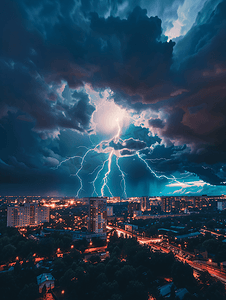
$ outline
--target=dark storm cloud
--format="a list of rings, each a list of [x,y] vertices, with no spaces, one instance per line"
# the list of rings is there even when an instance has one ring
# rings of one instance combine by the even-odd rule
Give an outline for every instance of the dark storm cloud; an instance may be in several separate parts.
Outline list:
[[[1,111],[7,111],[7,108],[13,108],[28,113],[36,124],[36,129],[40,130],[62,128],[72,128],[81,131],[89,128],[89,122],[94,109],[94,107],[89,104],[88,96],[80,94],[80,100],[71,107],[67,105],[61,105],[61,103],[55,101],[57,97],[55,92],[51,91],[47,84],[43,81],[37,73],[32,76],[29,69],[18,63],[7,63],[4,61],[0,61],[1,70],[0,77],[0,84],[1,94],[0,105]]]
[[[180,147],[182,146],[173,146],[167,147],[164,145],[157,145],[152,149],[146,149],[140,153],[144,154],[143,158],[147,159],[147,161],[153,170],[158,172],[163,173],[166,175],[169,175],[177,171],[182,172],[186,171],[187,163],[187,158],[185,157],[186,149],[187,151],[186,146]]]
[[[64,122],[62,123],[63,127],[74,128],[71,126],[71,122],[72,122],[78,126],[74,129],[80,129],[81,131],[84,129],[89,129],[90,121],[93,111],[94,113],[95,107],[89,103],[89,99],[87,94],[83,92],[79,92],[75,91],[72,96],[73,98],[77,100],[75,104],[72,107],[63,105],[62,103],[61,107],[62,107],[65,114]]]
[[[110,15],[115,17],[119,17],[123,19],[128,17],[131,11],[137,6],[139,6],[144,9],[147,9],[148,16],[157,16],[164,21],[164,25],[165,30],[167,27],[168,29],[172,27],[172,22],[178,18],[178,14],[177,13],[178,7],[184,3],[184,0],[158,0],[157,4],[155,0],[134,0],[126,1],[120,0],[102,1],[94,0],[96,1],[88,0],[81,0],[81,10],[85,15],[91,12],[96,12],[102,17],[106,17]]]
[[[158,103],[152,108],[162,112],[164,117],[164,127],[152,120],[150,125],[157,129],[158,134],[169,147],[171,143],[173,144],[188,145],[186,152],[178,154],[171,162],[163,160],[157,161],[155,165],[157,169],[163,170],[167,170],[170,165],[174,168],[180,170],[185,170],[196,173],[201,179],[212,184],[221,184],[224,180],[225,176],[221,170],[226,163],[224,154],[226,150],[225,134],[226,128],[226,105],[225,107],[226,93],[225,85],[226,79],[226,45],[224,36],[226,35],[226,1],[222,1],[214,10],[210,11],[210,6],[206,4],[198,16],[196,22],[184,38],[180,40],[174,48],[174,61],[171,70],[174,75],[172,78],[172,84],[176,85],[184,92],[176,94],[170,99]],[[211,168],[203,168],[203,164]]]
[[[156,143],[161,143],[161,139],[157,136],[155,135],[154,137],[151,133],[150,135],[149,129],[140,127],[133,124],[131,124],[124,134],[121,135],[122,140],[127,140],[131,138],[134,140],[138,140],[144,142],[148,148],[149,147]]]
[[[149,125],[155,128],[163,128],[165,126],[163,121],[160,119],[152,119],[148,121]]]
[[[94,59],[92,59],[92,64],[98,64],[99,68],[95,75],[91,83],[99,87],[108,86],[115,92],[121,94],[125,93],[137,102],[141,100],[147,102],[152,102],[163,98],[173,91],[169,83],[170,66],[172,62],[172,53],[174,44],[172,41],[168,42],[160,42],[162,32],[161,25],[161,20],[157,17],[148,17],[146,11],[137,6],[128,16],[125,21],[115,17],[110,17],[106,19],[98,17],[97,13],[91,13],[91,28],[96,39],[96,49],[94,49]],[[101,59],[97,56],[101,54]]]
[[[134,155],[134,153],[136,152],[127,150],[123,150],[119,153],[123,156],[125,156],[129,155],[130,157],[130,155]]]
[[[174,71],[182,75],[178,79],[187,92],[180,95],[172,102],[165,103],[163,108],[168,116],[166,126],[162,131],[162,135],[171,139],[175,139],[185,143],[189,143],[196,147],[202,144],[212,145],[217,147],[221,146],[225,147],[225,138],[223,134],[225,130],[226,120],[225,100],[226,96],[225,84],[226,80],[226,54],[226,43],[224,38],[226,31],[226,0],[218,5],[213,13],[206,19],[205,10],[198,15],[197,23],[175,47],[175,52]],[[173,109],[170,104],[174,105]]]
[[[1,37],[2,45],[1,50],[2,62],[5,74],[3,83],[7,90],[3,89],[2,100],[11,106],[26,110],[37,122],[37,127],[42,128],[66,127],[82,130],[80,120],[72,119],[79,116],[71,110],[66,109],[69,119],[66,120],[61,110],[63,106],[55,106],[49,102],[57,99],[56,90],[63,80],[67,82],[70,88],[76,88],[81,86],[86,82],[90,82],[95,87],[104,88],[109,87],[117,94],[125,94],[130,96],[135,102],[143,100],[155,101],[160,98],[165,97],[162,93],[168,95],[171,90],[168,80],[169,72],[172,59],[173,43],[161,42],[161,20],[157,17],[148,17],[146,10],[139,7],[133,9],[131,5],[127,20],[112,16],[106,19],[99,17],[97,13],[91,12],[85,19],[80,12],[80,7],[72,1],[62,2],[55,1],[51,3],[44,1],[18,1],[17,3],[9,1],[1,1],[2,15]],[[93,110],[90,106],[82,107],[82,103],[74,109],[88,109],[87,115],[91,114]],[[159,81],[165,88],[160,91]],[[52,85],[52,91],[48,86]],[[13,90],[9,94],[8,90]]]
[[[40,32],[40,28],[36,28],[29,20],[29,14],[22,1],[1,1],[1,24],[0,28],[1,42],[0,52],[1,56],[0,65],[1,69],[0,82],[1,94],[0,107],[2,112],[7,112],[8,109],[18,109],[30,115],[36,124],[35,128],[39,130],[53,130],[59,128],[70,128],[82,131],[89,128],[89,122],[94,109],[90,104],[87,97],[79,100],[73,107],[60,104],[56,91],[61,79],[66,78],[69,83],[73,81],[74,86],[82,85],[77,79],[73,80],[69,78],[70,74],[58,78],[58,74],[62,72],[70,72],[71,65],[68,68],[70,57],[64,60],[63,56],[68,54],[61,50],[59,45],[52,45],[53,39],[49,39],[49,45],[45,44],[44,36]],[[44,18],[50,14],[56,14],[55,10],[49,10],[44,8],[40,12],[41,17]],[[29,5],[35,4],[40,8],[41,3],[33,2],[29,2]],[[70,9],[69,2],[64,6]],[[51,80],[51,88],[47,85]],[[76,79],[76,73],[71,76]],[[54,60],[58,63],[51,65]],[[62,10],[67,14],[68,10]],[[49,69],[50,64],[52,69]]]
[[[155,162],[155,169],[163,172],[186,171],[194,172],[209,183],[220,184],[224,181],[224,172],[226,144],[225,138],[226,124],[226,87],[226,1],[207,1],[190,31],[175,45],[173,41],[167,42],[162,32],[162,26],[169,29],[177,18],[177,8],[185,1],[138,1],[82,1],[18,1],[2,0],[0,4],[0,122],[1,154],[0,168],[9,170],[4,182],[16,182],[19,175],[15,169],[23,170],[23,181],[27,176],[34,179],[44,174],[49,167],[54,167],[68,155],[69,150],[63,150],[63,139],[75,146],[83,144],[79,141],[82,135],[74,136],[71,130],[84,133],[90,131],[90,123],[95,107],[91,105],[88,97],[85,92],[70,91],[89,83],[95,89],[111,88],[116,103],[122,106],[131,108],[138,112],[150,108],[162,114],[164,121],[159,118],[149,120],[149,124],[159,136],[150,135],[148,129],[141,128],[142,133],[135,130],[126,137],[125,144],[112,142],[111,146],[121,151],[121,155],[130,155],[139,150],[150,159],[159,158]],[[65,138],[60,130],[69,132],[69,137]],[[150,150],[146,149],[155,143],[159,145]],[[175,145],[188,145],[182,150]],[[160,151],[157,157],[155,149]],[[50,138],[59,135],[58,139]],[[62,92],[62,84],[66,85]],[[59,179],[63,175],[59,172]]]
[[[109,145],[110,146],[114,148],[116,150],[120,150],[124,149],[135,150],[137,151],[145,148],[146,147],[146,143],[142,141],[138,140],[135,140],[131,138],[127,140],[122,141],[124,142],[118,141],[120,142],[116,143],[113,141],[110,142]]]
[[[225,171],[223,166],[226,162],[225,156],[223,158],[223,153],[211,151],[211,149],[207,149],[203,148],[196,151],[191,152],[186,146],[173,146],[167,147],[164,145],[158,145],[151,151],[143,151],[144,158],[148,160],[149,164],[153,170],[164,174],[170,177],[172,173],[177,172],[183,173],[188,172],[193,173],[199,176],[199,178],[213,185],[225,185]],[[217,156],[220,155],[220,158]]]
[[[9,112],[0,119],[0,139],[1,143],[0,152],[0,189],[2,194],[20,194],[24,195],[28,193],[35,194],[47,194],[52,191],[56,193],[69,194],[74,195],[79,184],[78,179],[69,175],[75,173],[80,166],[80,161],[78,157],[67,162],[61,168],[56,169],[60,162],[66,158],[72,156],[82,156],[86,150],[84,147],[90,147],[90,142],[87,136],[75,131],[62,131],[58,138],[53,139],[47,136],[43,140],[40,136],[40,134],[33,130],[35,125],[33,120],[27,119],[23,112]],[[92,160],[95,167],[96,161],[95,156]]]
[[[104,88],[109,87],[116,93],[124,93],[135,98],[137,103],[141,98],[145,101],[155,101],[166,97],[175,89],[170,87],[169,76],[170,67],[172,60],[173,42],[161,42],[161,36],[162,32],[161,21],[158,17],[148,17],[145,9],[131,7],[127,19],[122,19],[112,16],[106,19],[93,12],[88,15],[88,19],[83,19],[78,6],[74,8],[74,14],[71,13],[73,2],[56,2],[53,10],[47,8],[47,1],[38,3],[28,2],[25,11],[22,15],[20,6],[15,12],[18,22],[23,24],[18,32],[13,47],[17,46],[17,42],[23,38],[24,42],[21,51],[22,58],[28,58],[35,66],[37,71],[45,77],[45,82],[59,84],[63,79],[73,88],[82,86],[84,82],[91,82],[94,87]],[[15,37],[11,28],[18,25],[10,19],[10,28],[6,27],[4,31],[4,35],[11,36],[10,41],[6,40],[7,48],[3,55],[9,56],[10,44]],[[12,52],[10,59],[16,59]]]

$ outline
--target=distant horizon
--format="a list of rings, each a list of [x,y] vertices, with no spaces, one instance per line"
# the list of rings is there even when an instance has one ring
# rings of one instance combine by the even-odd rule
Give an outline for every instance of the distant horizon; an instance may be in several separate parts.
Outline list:
[[[219,195],[215,194],[211,195],[204,194],[200,195],[156,195],[152,196],[152,195],[132,196],[125,198],[118,196],[97,196],[90,196],[78,197],[70,195],[68,196],[63,196],[55,195],[50,196],[46,195],[0,195],[0,197],[42,197],[57,198],[55,197],[62,198],[75,198],[79,199],[88,198],[105,197],[112,198],[116,197],[120,197],[120,199],[127,200],[128,198],[132,198],[151,197],[189,197],[206,197],[204,196],[211,197],[219,197],[226,196],[223,194]]]

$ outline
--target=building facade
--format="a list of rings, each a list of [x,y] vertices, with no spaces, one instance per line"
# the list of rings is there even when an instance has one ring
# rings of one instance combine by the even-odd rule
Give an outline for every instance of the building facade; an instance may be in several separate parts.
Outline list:
[[[141,209],[141,205],[140,201],[138,202],[132,201],[134,202],[130,202],[128,205],[128,213],[129,217],[133,217],[133,212],[136,211],[140,211]]]
[[[113,216],[113,206],[107,206],[107,216]]]
[[[138,226],[137,225],[129,224],[125,224],[125,230],[127,231],[134,232],[132,231],[137,231],[138,230]]]
[[[45,222],[49,222],[49,207],[38,205],[40,204],[34,203],[25,203],[25,204],[10,206],[7,207],[7,226],[10,227],[21,227],[32,226],[36,226],[40,225]]]
[[[107,218],[107,198],[105,197],[90,197],[89,200],[89,226],[88,230],[91,232],[99,233],[103,233],[106,232]]]
[[[226,201],[218,201],[217,204],[217,209],[223,211],[221,210],[225,210],[226,208]]]
[[[147,196],[143,196],[140,198],[141,206],[141,210],[144,211],[148,210],[150,207],[149,197]]]
[[[171,212],[172,206],[172,201],[170,197],[164,197],[163,199],[162,197],[161,209],[162,211],[167,213]]]
[[[48,273],[44,273],[38,276],[37,277],[37,283],[39,287],[39,293],[42,293],[44,286],[46,287],[46,291],[48,291],[54,288],[55,286],[55,278],[51,275],[53,274]]]

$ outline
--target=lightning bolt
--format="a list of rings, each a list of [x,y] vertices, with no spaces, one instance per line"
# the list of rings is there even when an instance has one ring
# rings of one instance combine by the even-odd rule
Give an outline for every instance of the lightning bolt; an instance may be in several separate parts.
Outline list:
[[[59,163],[56,167],[52,168],[52,169],[56,170],[57,169],[64,163],[65,163],[70,160],[77,158],[81,158],[82,160],[82,156],[75,156],[67,158]]]
[[[160,179],[164,178],[171,181],[176,181],[174,182],[181,183],[175,178],[176,177],[172,175],[172,178],[168,177],[164,175],[158,175],[151,169],[146,160],[142,158],[139,152],[137,151],[136,153],[140,160],[143,161],[149,170],[156,178]]]
[[[121,131],[121,128],[119,123],[119,119],[117,118],[116,120],[118,128],[118,131],[114,138],[114,141],[117,143],[119,140],[120,135]]]
[[[117,157],[116,160],[116,164],[121,174],[121,179],[122,177],[121,183],[120,183],[122,187],[122,182],[123,184],[123,189],[125,198],[127,198],[126,185],[125,177],[125,173],[121,170],[119,163],[119,157]]]
[[[126,174],[121,168],[119,164],[119,158],[121,158],[117,155],[117,151],[109,147],[110,140],[115,142],[113,143],[117,143],[122,140],[120,137],[121,131],[121,127],[117,118],[116,121],[118,129],[114,137],[108,140],[102,141],[94,147],[90,149],[84,146],[78,146],[83,147],[87,149],[87,150],[83,156],[74,156],[66,159],[60,162],[58,166],[54,169],[58,169],[62,164],[67,162],[70,160],[77,158],[81,159],[80,166],[76,173],[72,175],[77,177],[79,181],[80,185],[76,195],[78,197],[83,188],[83,181],[79,173],[83,170],[85,160],[87,156],[91,151],[95,151],[98,153],[109,153],[107,159],[105,160],[90,173],[90,175],[94,174],[97,170],[97,173],[93,181],[91,182],[93,186],[93,191],[92,195],[98,194],[96,187],[96,183],[101,174],[105,169],[107,163],[107,169],[103,176],[102,183],[101,191],[101,196],[103,196],[106,188],[113,198],[113,195],[108,184],[109,178],[112,168],[112,159],[114,154],[116,157],[116,165],[120,173],[121,180],[120,184],[123,190],[123,194],[127,199],[126,178]],[[140,160],[145,164],[147,168],[156,178],[161,179],[165,178],[165,179],[178,182],[174,176],[168,177],[164,175],[159,175],[154,171],[151,168],[147,162],[148,161],[143,158],[142,157],[138,150],[135,155],[137,155]],[[153,162],[159,160],[164,158],[160,158],[158,159],[153,159]]]
[[[58,169],[62,164],[67,162],[72,159],[79,158],[81,159],[81,163],[79,168],[76,173],[70,176],[75,176],[78,178],[80,185],[77,191],[76,197],[78,197],[83,188],[83,183],[82,179],[79,174],[83,168],[86,156],[92,151],[95,151],[99,153],[105,153],[109,152],[108,158],[104,161],[103,161],[102,165],[97,166],[90,174],[90,175],[94,174],[99,167],[100,167],[93,181],[91,182],[93,186],[93,191],[92,195],[98,195],[96,188],[96,182],[107,163],[107,169],[102,180],[103,183],[101,189],[101,196],[104,197],[104,192],[106,188],[112,197],[114,197],[109,187],[108,182],[112,167],[112,159],[113,155],[116,155],[116,164],[121,175],[121,182],[120,184],[123,190],[123,194],[127,199],[126,183],[126,179],[125,172],[123,172],[119,164],[119,158],[116,154],[115,150],[113,149],[109,151],[109,147],[106,146],[110,144],[108,143],[113,140],[116,144],[120,139],[121,129],[118,118],[116,121],[117,122],[118,130],[115,136],[109,140],[102,141],[94,147],[90,149],[84,146],[84,148],[88,149],[83,156],[74,156],[67,158],[59,163],[59,165],[54,169]],[[141,155],[138,150],[135,155],[137,155],[140,160],[145,164],[147,168],[156,178],[161,179],[165,179],[179,183],[176,178],[172,175],[172,177],[168,177],[164,175],[159,175],[154,172],[144,158],[143,159]],[[161,159],[153,159],[153,161],[158,160],[162,160]],[[82,145],[78,147],[83,147]]]
[[[113,197],[113,195],[107,183],[109,174],[110,174],[111,170],[112,157],[113,155],[114,150],[112,150],[109,155],[108,160],[108,169],[103,179],[103,184],[101,190],[101,195],[103,198],[104,194],[104,189],[106,186],[108,190],[112,197]]]
[[[150,160],[153,164],[153,162],[157,162],[161,160],[167,161],[171,159],[161,158],[156,158],[154,159],[147,159],[145,160]]]
[[[95,173],[95,171],[102,165],[98,165],[91,173],[88,173],[91,175]]]
[[[83,189],[83,182],[80,176],[79,177],[79,172],[81,171],[83,167],[84,161],[88,153],[94,150],[95,149],[89,149],[89,151],[88,149],[82,158],[81,164],[80,167],[74,176],[75,176],[79,179],[80,185],[80,186],[77,192],[76,197],[80,197],[79,196],[80,191]]]
[[[94,188],[92,195],[96,194],[98,197],[98,193],[97,193],[95,184],[97,179],[98,179],[99,175],[104,168],[106,163],[108,160],[108,159],[104,161],[102,166],[97,173],[95,178],[94,179],[91,183],[93,184],[93,188]]]
[[[93,148],[87,150],[83,156],[74,156],[66,159],[60,162],[58,166],[54,168],[57,169],[63,164],[75,158],[80,158],[81,160],[80,168],[78,169],[76,173],[71,175],[72,176],[76,176],[80,182],[80,186],[77,192],[76,197],[80,197],[79,196],[80,193],[83,188],[83,182],[79,174],[82,169],[83,168],[85,159],[89,152],[94,151],[98,152],[102,152],[103,150],[103,146],[108,144],[112,140],[116,143],[118,142],[120,138],[121,129],[118,118],[116,119],[118,130],[116,134],[113,138],[114,139],[107,140],[101,142]],[[94,190],[92,195],[96,194],[98,195],[95,184],[100,174],[104,169],[106,163],[108,162],[108,167],[103,179],[103,184],[101,188],[101,195],[104,196],[104,189],[107,188],[111,196],[113,197],[113,195],[108,185],[108,177],[111,171],[112,159],[113,154],[115,154],[114,148],[113,150],[111,150],[109,155],[107,159],[104,161],[102,166],[97,173],[95,179],[91,182],[93,185]],[[124,190],[126,196],[125,187],[125,176],[120,167],[117,160],[117,164],[120,171],[122,175],[122,179],[124,183]],[[89,174],[93,174],[96,171],[99,166],[98,167],[94,169],[94,171]],[[107,149],[103,152],[108,151]],[[87,149],[88,148],[84,146],[85,148]],[[83,146],[79,146],[79,147],[83,147]]]
[[[108,168],[103,179],[103,184],[101,190],[101,194],[103,198],[104,194],[104,190],[106,186],[108,190],[112,197],[113,197],[113,195],[107,183],[108,181],[108,177],[111,171],[112,159],[113,154],[115,154],[114,148],[110,153],[108,159]],[[118,128],[118,130],[116,134],[113,138],[114,142],[117,144],[120,138],[121,128],[119,123],[119,119],[117,118],[116,120]],[[120,167],[119,168],[124,177],[124,175],[123,172],[121,170]],[[117,160],[116,158],[116,164],[119,166]]]

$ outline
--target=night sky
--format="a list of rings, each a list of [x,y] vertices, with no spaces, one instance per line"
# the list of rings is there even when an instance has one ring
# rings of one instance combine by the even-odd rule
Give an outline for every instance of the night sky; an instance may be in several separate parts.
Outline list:
[[[214,0],[101,0],[17,0],[0,0],[0,195],[102,196],[119,196],[123,197],[149,195],[219,195],[226,192],[226,1]]]

